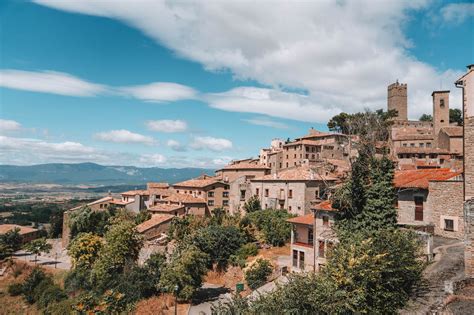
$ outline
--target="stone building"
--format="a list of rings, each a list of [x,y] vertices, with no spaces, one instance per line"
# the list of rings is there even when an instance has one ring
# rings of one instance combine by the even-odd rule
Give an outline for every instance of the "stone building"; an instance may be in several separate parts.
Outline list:
[[[306,165],[302,165],[296,167],[283,170],[279,172],[252,179],[250,181],[250,190],[252,194],[257,196],[261,202],[262,208],[281,209],[286,209],[291,213],[298,215],[304,215],[309,212],[311,203],[315,200],[324,199],[329,188],[337,183],[337,178],[333,177],[329,173],[319,174],[318,170]]]
[[[394,110],[397,114],[395,119],[404,121],[408,120],[407,99],[407,84],[399,83],[398,81],[388,86],[387,107],[389,111]]]
[[[150,219],[140,224],[136,228],[137,232],[138,232],[144,236],[145,240],[149,241],[157,238],[161,236],[167,232],[170,226],[171,222],[175,215],[165,214],[154,214]]]
[[[464,207],[465,241],[465,273],[467,277],[474,277],[474,63],[468,66],[467,73],[460,78],[455,83],[456,87],[462,88],[462,95],[464,122],[464,138],[463,149],[465,158],[464,161],[464,191],[463,193],[465,202]]]
[[[332,208],[330,200],[312,205],[311,213],[286,220],[292,224],[291,241],[291,271],[296,272],[309,271],[318,272],[321,267],[325,265],[327,254],[338,240],[332,228],[334,221],[336,210]]]
[[[394,184],[397,190],[397,195],[398,223],[402,225],[409,226],[425,227],[425,230],[433,231],[435,235],[438,235],[451,238],[462,238],[464,231],[462,199],[463,182],[462,181],[462,172],[454,172],[448,169],[418,169],[416,170],[397,171],[395,174]]]
[[[0,224],[0,235],[6,234],[6,233],[11,231],[18,230],[19,236],[20,234],[22,244],[25,244],[31,241],[40,237],[41,237],[41,234],[40,230],[28,226],[24,226],[13,224]]]

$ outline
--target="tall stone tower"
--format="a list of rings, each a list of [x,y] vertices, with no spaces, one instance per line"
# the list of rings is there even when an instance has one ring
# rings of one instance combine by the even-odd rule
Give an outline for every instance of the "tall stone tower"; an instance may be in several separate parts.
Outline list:
[[[474,64],[467,67],[468,69],[467,73],[455,82],[456,87],[462,88],[463,93],[464,134],[463,140],[464,152],[464,197],[465,203],[464,207],[465,239],[465,275],[468,277],[474,277]]]
[[[397,82],[390,85],[388,87],[387,110],[396,110],[397,112],[396,120],[408,120],[407,111],[407,84]]]
[[[449,95],[450,91],[435,91],[432,93],[433,103],[433,118],[434,134],[436,140],[438,138],[439,132],[441,128],[449,126]]]

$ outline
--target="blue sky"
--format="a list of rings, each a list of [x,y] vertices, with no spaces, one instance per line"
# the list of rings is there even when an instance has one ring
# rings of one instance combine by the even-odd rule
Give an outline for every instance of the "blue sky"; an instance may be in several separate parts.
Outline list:
[[[431,1],[363,1],[357,4],[347,1],[290,4],[282,1],[275,4],[246,2],[198,3],[189,2],[180,4],[158,1],[74,1],[40,0],[32,2],[3,0],[0,5],[0,164],[31,164],[51,162],[96,162],[104,164],[173,167],[193,166],[218,167],[232,159],[257,156],[259,147],[267,146],[273,137],[292,138],[305,134],[309,127],[324,129],[328,119],[341,111],[354,112],[368,108],[385,108],[386,86],[397,79],[409,84],[409,114],[413,119],[430,110],[430,91],[451,88],[451,106],[459,108],[459,94],[453,87],[453,80],[462,74],[466,65],[474,62],[474,7],[472,3]]]

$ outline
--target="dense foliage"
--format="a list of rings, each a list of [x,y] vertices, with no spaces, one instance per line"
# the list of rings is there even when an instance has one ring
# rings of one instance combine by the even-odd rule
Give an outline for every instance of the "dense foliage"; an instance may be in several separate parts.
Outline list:
[[[462,126],[463,124],[463,117],[462,112],[460,109],[456,108],[455,109],[451,108],[450,110],[449,108],[449,122],[452,123],[457,123],[458,126]]]
[[[44,252],[49,253],[52,248],[52,245],[47,242],[46,238],[41,238],[30,241],[29,243],[28,243],[24,245],[24,249],[28,252],[35,255],[35,263],[37,259],[37,256]]]
[[[289,240],[291,233],[291,224],[288,222],[286,220],[294,216],[290,214],[285,210],[266,209],[259,211],[253,212],[248,215],[249,222],[255,226],[259,230],[261,239],[258,240],[272,245],[273,246],[282,246]]]
[[[250,213],[261,210],[261,204],[259,199],[257,195],[253,195],[255,196],[250,197],[245,204],[244,203],[243,209],[246,213]]]
[[[68,254],[71,258],[72,263],[74,267],[78,267],[91,268],[98,256],[103,244],[102,238],[97,235],[90,233],[81,233],[68,245]]]
[[[22,239],[19,233],[19,228],[12,230],[0,235],[0,259],[2,259],[13,254],[13,253],[21,248],[22,240]]]
[[[69,223],[71,238],[72,239],[80,233],[93,233],[100,236],[104,235],[108,221],[114,214],[113,212],[108,210],[98,211],[94,211],[89,207],[85,206],[70,213]]]
[[[257,259],[255,263],[248,268],[245,272],[245,279],[249,287],[254,290],[263,285],[267,282],[268,278],[272,273],[273,269],[271,264],[269,260],[263,259]]]

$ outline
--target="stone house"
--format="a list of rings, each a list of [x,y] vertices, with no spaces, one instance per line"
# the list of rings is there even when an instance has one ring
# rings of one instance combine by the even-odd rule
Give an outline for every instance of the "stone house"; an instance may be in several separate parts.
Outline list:
[[[287,209],[290,213],[298,215],[304,215],[308,213],[312,201],[324,198],[329,188],[335,184],[337,179],[329,174],[317,174],[318,170],[306,165],[302,165],[296,167],[283,170],[277,173],[255,178],[250,180],[250,188],[252,195],[256,195],[259,199],[263,208],[266,209],[270,208],[275,209]]]
[[[423,226],[427,227],[432,226],[434,230],[433,234],[451,238],[462,238],[464,231],[463,217],[462,198],[463,185],[461,172],[456,172],[444,168],[440,169],[423,169],[400,171],[395,172],[394,184],[397,190],[397,195],[398,223],[407,226]]]
[[[330,201],[324,201],[312,207],[312,213],[286,220],[292,224],[291,243],[291,271],[295,272],[310,271],[317,272],[325,265],[327,254],[332,248],[337,241],[335,234],[332,228],[334,221],[336,210],[332,208]]]
[[[161,236],[164,232],[165,235],[170,226],[172,219],[176,216],[169,214],[154,214],[150,219],[138,225],[135,229],[141,234],[142,234],[147,241],[155,239]]]
[[[28,226],[24,226],[13,224],[0,224],[0,235],[6,234],[7,232],[16,230],[17,228],[23,245],[33,240],[41,237],[41,233],[40,230]]]
[[[173,184],[173,188],[176,194],[188,195],[205,201],[209,210],[216,208],[223,208],[228,210],[229,206],[229,191],[230,187],[228,182],[225,182],[220,176],[213,176],[203,175],[197,178]]]

